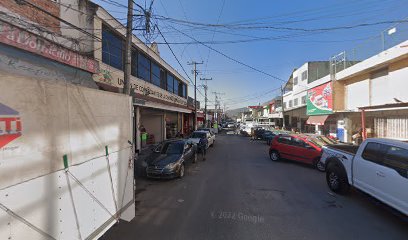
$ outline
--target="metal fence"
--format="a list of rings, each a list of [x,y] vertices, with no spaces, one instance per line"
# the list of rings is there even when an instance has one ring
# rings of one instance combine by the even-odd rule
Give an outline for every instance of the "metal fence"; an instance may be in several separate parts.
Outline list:
[[[387,49],[397,45],[407,40],[408,40],[408,23],[406,22],[395,24],[395,25],[384,30],[377,35],[369,38],[360,43],[353,48],[334,55],[330,59],[330,74],[334,77],[336,73],[348,68],[377,54]]]

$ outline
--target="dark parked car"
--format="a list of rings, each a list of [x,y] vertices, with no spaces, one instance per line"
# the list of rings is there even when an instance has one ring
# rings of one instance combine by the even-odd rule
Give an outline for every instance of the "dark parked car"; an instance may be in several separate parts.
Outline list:
[[[255,140],[256,139],[262,139],[263,134],[266,130],[262,128],[257,127],[257,128],[254,129]]]
[[[270,145],[273,139],[277,134],[271,131],[267,130],[268,131],[264,131],[264,133],[262,135],[261,139],[265,141],[267,145]]]
[[[197,155],[196,146],[192,143],[188,142],[184,140],[179,140],[169,141],[164,143],[161,148],[156,148],[155,151],[159,153],[156,158],[152,160],[147,163],[148,165],[146,171],[147,177],[154,178],[173,178],[177,177],[182,178],[185,173],[185,164],[191,162],[195,162],[197,159]]]

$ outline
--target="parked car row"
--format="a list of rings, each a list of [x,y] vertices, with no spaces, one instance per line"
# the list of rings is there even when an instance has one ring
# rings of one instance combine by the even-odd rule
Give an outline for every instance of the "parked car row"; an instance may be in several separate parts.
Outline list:
[[[215,134],[210,128],[203,128],[193,132],[189,138],[169,140],[156,145],[152,150],[152,152],[146,160],[146,167],[145,169],[147,178],[180,178],[184,177],[186,165],[197,162],[199,153],[206,151],[211,146],[212,148],[215,144]]]
[[[276,161],[283,159],[287,159],[297,161],[315,166],[318,170],[326,172],[326,181],[330,189],[335,193],[344,194],[352,187],[366,193],[406,215],[408,215],[408,142],[388,139],[379,139],[371,138],[366,140],[359,146],[342,143],[338,143],[332,139],[322,136],[311,134],[281,134],[273,137],[269,150],[269,155],[271,160]]]

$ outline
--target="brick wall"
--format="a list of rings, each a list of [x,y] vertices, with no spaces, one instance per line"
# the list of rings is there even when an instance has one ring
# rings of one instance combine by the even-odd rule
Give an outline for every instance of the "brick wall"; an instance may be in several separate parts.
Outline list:
[[[0,0],[0,6],[6,8],[15,13],[33,22],[37,23],[42,26],[54,32],[60,32],[60,21],[53,17],[49,15],[49,14],[55,15],[53,16],[60,17],[60,8],[59,4],[52,0],[24,0],[38,7],[43,9],[49,13],[47,14],[29,5],[22,0],[19,1],[23,4],[19,4],[14,0]]]

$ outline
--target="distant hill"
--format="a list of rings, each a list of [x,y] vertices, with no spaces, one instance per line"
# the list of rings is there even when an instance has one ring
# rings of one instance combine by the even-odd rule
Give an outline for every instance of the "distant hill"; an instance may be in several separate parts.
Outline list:
[[[226,111],[226,115],[229,117],[234,119],[239,118],[241,117],[241,113],[244,112],[246,112],[250,110],[246,107],[242,107],[242,108],[233,109],[229,110]]]

